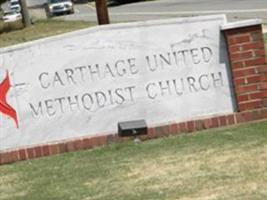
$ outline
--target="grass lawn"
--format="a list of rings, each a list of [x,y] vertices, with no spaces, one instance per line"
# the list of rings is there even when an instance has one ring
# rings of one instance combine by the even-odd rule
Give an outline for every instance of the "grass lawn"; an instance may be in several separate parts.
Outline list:
[[[0,47],[3,47],[28,41],[35,40],[41,38],[47,37],[48,36],[55,35],[80,29],[96,25],[88,22],[78,21],[72,21],[66,22],[68,21],[52,20],[44,20],[42,21],[37,21],[34,25],[30,27],[25,29],[21,29],[22,25],[21,22],[15,23],[4,24],[4,23],[0,21]],[[15,28],[15,31],[11,31],[9,30],[14,30]]]
[[[177,199],[188,200],[262,200],[267,199],[267,121],[221,129],[216,129],[204,131],[194,134],[186,134],[142,142],[137,144],[130,142],[112,145],[97,149],[59,155],[7,165],[0,166],[0,199],[47,200],[146,200],[173,200]]]
[[[85,28],[97,25],[88,22],[80,21],[74,21],[52,20],[40,20],[36,22],[35,22],[33,26],[29,28],[23,29],[22,28],[22,23],[20,22],[16,23],[12,23],[4,24],[1,20],[0,23],[0,48],[12,45],[42,38],[49,36],[55,35],[80,29]],[[267,34],[265,34],[264,37],[265,43],[267,43]]]

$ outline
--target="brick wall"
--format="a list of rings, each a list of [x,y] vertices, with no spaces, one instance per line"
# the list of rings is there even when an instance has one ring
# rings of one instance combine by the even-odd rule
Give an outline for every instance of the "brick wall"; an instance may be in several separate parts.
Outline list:
[[[116,142],[122,142],[133,138],[129,137],[125,138],[121,138],[116,134],[111,134],[102,136],[87,138],[88,137],[74,139],[61,142],[57,143],[49,144],[42,145],[17,149],[0,153],[0,164],[12,163],[12,162],[30,159],[58,154],[66,152],[71,152],[80,150],[87,149],[110,144]],[[188,133],[205,129],[214,128],[224,126],[231,125],[253,121],[267,118],[267,108],[260,108],[262,109],[257,109],[225,115],[196,120],[189,121],[178,123],[171,123],[163,125],[148,128],[148,134],[141,136],[142,140],[152,139],[166,136],[179,134],[184,133]]]
[[[238,112],[229,115],[215,116],[207,118],[178,123],[173,122],[168,124],[153,127],[149,127],[147,135],[141,136],[142,139],[151,139],[181,133],[187,133],[200,130],[248,122],[267,118],[267,70],[266,57],[262,32],[261,22],[255,21],[249,21],[244,23],[238,24],[228,24],[222,28],[227,44],[230,61],[230,66],[232,74],[233,85],[236,98]],[[11,150],[10,151],[0,152],[0,164],[10,163],[15,161],[24,160],[68,152],[92,148],[109,144],[115,142],[121,142],[132,138],[119,138],[117,134],[111,134],[102,136],[78,138],[62,142]]]
[[[234,91],[236,96],[237,104],[237,108],[239,112],[265,107],[267,104],[267,72],[266,57],[264,45],[264,41],[262,32],[262,28],[261,24],[258,24],[249,26],[233,28],[224,30],[225,38],[226,38],[232,73],[232,77],[234,84]]]

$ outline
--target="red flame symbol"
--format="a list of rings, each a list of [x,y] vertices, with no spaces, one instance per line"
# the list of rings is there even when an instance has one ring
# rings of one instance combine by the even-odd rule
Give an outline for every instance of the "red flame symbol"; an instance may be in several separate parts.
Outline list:
[[[10,88],[10,82],[8,73],[7,71],[5,79],[3,81],[0,85],[0,113],[2,113],[10,117],[15,121],[16,125],[17,129],[18,127],[18,123],[16,111],[8,104],[6,99],[7,93]]]

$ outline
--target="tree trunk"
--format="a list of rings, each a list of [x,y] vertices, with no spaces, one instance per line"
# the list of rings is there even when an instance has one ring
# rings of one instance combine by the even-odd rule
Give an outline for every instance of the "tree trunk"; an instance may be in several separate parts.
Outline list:
[[[96,9],[97,13],[98,23],[100,25],[107,24],[111,23],[109,21],[109,16],[107,7],[106,0],[95,0],[96,5]]]
[[[21,11],[23,24],[24,24],[24,27],[27,27],[31,26],[31,20],[29,14],[27,5],[26,0],[20,0]]]

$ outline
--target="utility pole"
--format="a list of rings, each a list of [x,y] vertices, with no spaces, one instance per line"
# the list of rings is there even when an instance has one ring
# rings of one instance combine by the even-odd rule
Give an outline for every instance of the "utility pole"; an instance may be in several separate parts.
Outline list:
[[[28,8],[27,5],[26,0],[19,0],[21,8],[22,19],[24,27],[27,27],[31,26],[31,20],[29,14]]]
[[[109,21],[109,16],[107,7],[106,0],[95,0],[97,14],[98,22],[99,25],[107,24],[111,23]]]

